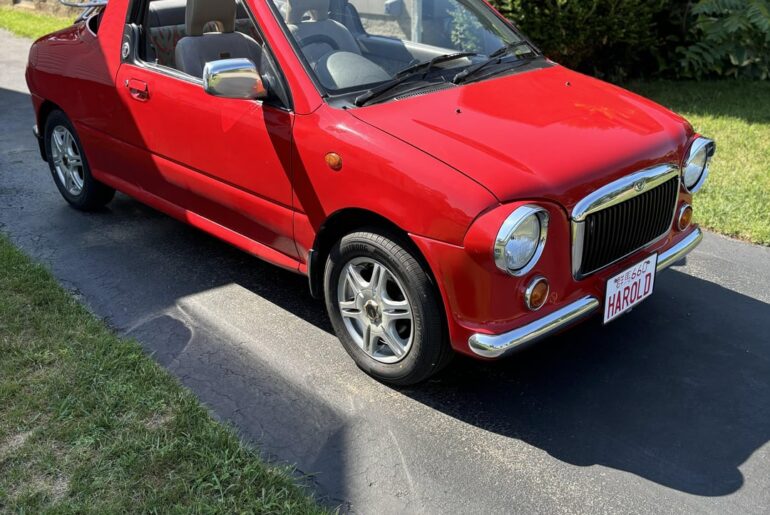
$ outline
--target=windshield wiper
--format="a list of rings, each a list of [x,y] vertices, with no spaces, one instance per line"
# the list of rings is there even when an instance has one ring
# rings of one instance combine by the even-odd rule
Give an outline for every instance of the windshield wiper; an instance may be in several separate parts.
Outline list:
[[[357,97],[354,101],[355,105],[361,107],[373,99],[391,90],[410,79],[417,74],[421,72],[424,77],[439,64],[459,59],[479,55],[474,52],[458,52],[456,53],[439,55],[428,61],[418,63],[409,66],[399,71],[391,80],[384,83],[377,87],[371,89]]]
[[[480,63],[471,66],[459,73],[453,78],[452,83],[459,84],[465,82],[468,78],[478,74],[482,70],[493,64],[500,64],[505,56],[512,54],[514,50],[523,46],[528,46],[533,57],[524,58],[524,57],[519,58],[528,60],[538,56],[537,52],[533,45],[526,41],[517,41],[519,42],[509,43],[489,54],[488,59]]]

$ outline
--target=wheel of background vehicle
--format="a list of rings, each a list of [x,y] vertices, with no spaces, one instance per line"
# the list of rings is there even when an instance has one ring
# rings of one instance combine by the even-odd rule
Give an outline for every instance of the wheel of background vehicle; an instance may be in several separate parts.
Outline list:
[[[396,235],[365,231],[348,234],[332,248],[326,264],[324,281],[326,306],[335,331],[345,348],[361,369],[381,381],[397,385],[409,385],[421,382],[437,372],[449,362],[453,354],[446,337],[438,294],[429,276],[405,244]]]
[[[49,116],[46,122],[44,136],[46,156],[55,182],[60,192],[67,202],[77,209],[85,211],[96,209],[102,207],[111,201],[115,194],[115,190],[99,182],[92,177],[82,146],[75,130],[71,123],[64,113],[60,111],[53,111]]]

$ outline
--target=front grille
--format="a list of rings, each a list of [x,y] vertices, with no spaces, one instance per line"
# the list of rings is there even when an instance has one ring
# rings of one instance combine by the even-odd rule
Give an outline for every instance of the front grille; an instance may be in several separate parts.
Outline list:
[[[580,275],[586,275],[598,270],[630,254],[666,233],[671,227],[673,213],[679,190],[679,178],[676,177],[652,189],[621,203],[591,214],[586,217],[581,266],[579,271]]]

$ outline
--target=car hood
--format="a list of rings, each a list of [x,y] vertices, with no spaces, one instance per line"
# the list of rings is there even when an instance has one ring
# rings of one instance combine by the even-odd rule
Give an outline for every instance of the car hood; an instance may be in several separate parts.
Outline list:
[[[485,186],[501,201],[544,198],[555,201],[570,209],[582,198],[598,187],[626,174],[665,162],[679,163],[693,129],[681,117],[654,103],[622,89],[555,65],[548,67],[348,111],[355,117],[394,136],[431,155]]]

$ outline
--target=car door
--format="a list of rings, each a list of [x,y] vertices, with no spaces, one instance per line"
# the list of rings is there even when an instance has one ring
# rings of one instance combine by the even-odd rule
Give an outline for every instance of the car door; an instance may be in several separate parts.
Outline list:
[[[139,141],[132,142],[146,150],[152,163],[139,179],[140,186],[150,193],[252,240],[293,258],[297,253],[293,240],[293,220],[290,157],[293,115],[278,98],[271,102],[215,97],[205,92],[200,78],[187,75],[153,60],[142,60],[138,53],[136,59],[125,59],[118,71],[117,86],[123,103],[129,112]],[[150,34],[153,27],[144,27],[143,34]],[[248,30],[258,37],[255,27]],[[168,30],[179,30],[178,23]]]

